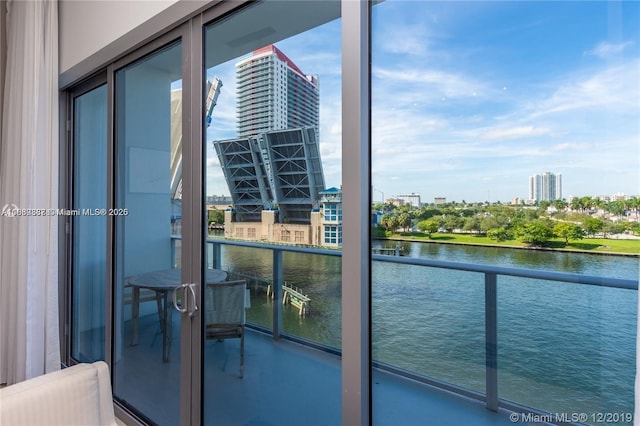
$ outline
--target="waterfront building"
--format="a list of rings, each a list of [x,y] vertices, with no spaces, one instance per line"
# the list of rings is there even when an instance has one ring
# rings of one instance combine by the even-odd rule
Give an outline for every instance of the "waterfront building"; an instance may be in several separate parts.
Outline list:
[[[410,206],[415,208],[419,208],[421,204],[420,194],[418,193],[413,193],[409,194],[403,195],[398,195],[394,198],[401,201],[401,205],[410,205]]]
[[[337,188],[333,187],[320,192],[322,205],[320,211],[321,218],[319,222],[323,232],[322,246],[340,247],[342,244],[342,191]]]
[[[408,205],[412,207],[419,208],[421,203],[420,199],[420,195],[416,193],[414,193],[407,195],[399,195],[387,199],[386,202],[396,206]]]
[[[544,172],[546,173],[534,175],[529,177],[529,199],[535,202],[544,201],[553,201],[557,199],[562,199],[562,175],[549,172]]]
[[[315,208],[309,212],[309,221],[305,223],[291,223],[281,220],[280,215],[283,213],[276,208],[265,209],[260,212],[260,219],[255,221],[238,221],[236,209],[226,209],[225,214],[224,234],[226,238],[287,244],[335,247],[340,247],[342,243],[342,191],[336,188],[331,188],[320,192],[321,200],[320,208]]]
[[[290,59],[274,45],[269,45],[254,51],[251,56],[236,64],[237,124],[239,137],[253,137],[263,132],[309,126],[314,128],[316,135],[319,135],[319,81],[317,76],[307,75]]]

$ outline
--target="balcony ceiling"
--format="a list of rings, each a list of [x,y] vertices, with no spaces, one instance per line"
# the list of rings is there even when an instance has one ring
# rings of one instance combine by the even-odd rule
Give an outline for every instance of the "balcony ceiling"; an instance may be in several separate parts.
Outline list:
[[[240,12],[214,24],[206,34],[205,42],[206,56],[206,69],[247,54],[258,48],[274,43],[328,22],[340,17],[340,1],[306,1],[300,2],[278,1],[264,1],[248,7]]]

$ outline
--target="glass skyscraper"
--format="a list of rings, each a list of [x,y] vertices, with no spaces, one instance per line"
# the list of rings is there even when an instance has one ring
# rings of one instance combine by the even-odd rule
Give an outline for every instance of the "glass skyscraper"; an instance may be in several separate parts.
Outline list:
[[[319,82],[317,76],[305,75],[299,67],[274,45],[269,45],[254,51],[251,56],[236,64],[237,102],[237,122],[239,138],[252,137],[263,132],[313,126],[317,137],[319,133]]]
[[[562,175],[549,172],[546,172],[541,175],[534,175],[529,177],[529,199],[536,202],[543,201],[553,201],[558,199],[562,199]]]

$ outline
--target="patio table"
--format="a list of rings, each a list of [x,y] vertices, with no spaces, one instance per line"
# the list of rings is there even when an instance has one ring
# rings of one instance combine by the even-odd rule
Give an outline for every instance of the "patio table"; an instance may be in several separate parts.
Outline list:
[[[137,345],[138,341],[138,324],[140,297],[140,289],[144,288],[155,291],[157,297],[160,322],[163,339],[163,362],[168,362],[171,342],[172,318],[172,313],[170,297],[177,286],[181,285],[181,269],[168,269],[143,273],[128,278],[128,284],[132,287],[133,293],[131,327],[131,345]],[[215,283],[224,281],[227,277],[227,272],[221,270],[211,269],[207,269],[205,273],[205,284]]]

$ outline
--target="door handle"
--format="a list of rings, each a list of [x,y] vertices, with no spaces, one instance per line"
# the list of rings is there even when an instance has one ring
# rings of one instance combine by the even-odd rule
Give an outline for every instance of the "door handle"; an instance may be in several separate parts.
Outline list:
[[[175,309],[182,314],[187,313],[190,318],[194,317],[198,310],[196,294],[195,289],[196,283],[184,283],[179,285],[174,289],[173,296],[173,304]],[[182,291],[182,306],[178,306],[177,295],[179,291]],[[190,294],[191,298],[191,303],[187,303],[187,298]]]
[[[181,313],[185,313],[187,312],[186,303],[186,295],[185,290],[188,286],[190,284],[186,283],[183,283],[175,287],[173,294],[173,305],[176,310]],[[177,295],[179,291],[182,291],[182,296],[183,294],[182,300],[182,304],[185,306],[179,306],[178,303],[177,299]]]
[[[194,283],[190,283],[187,288],[188,288],[192,297],[192,303],[187,305],[190,307],[188,314],[191,319],[195,315],[198,310],[197,300],[196,295],[195,288],[196,284]]]

